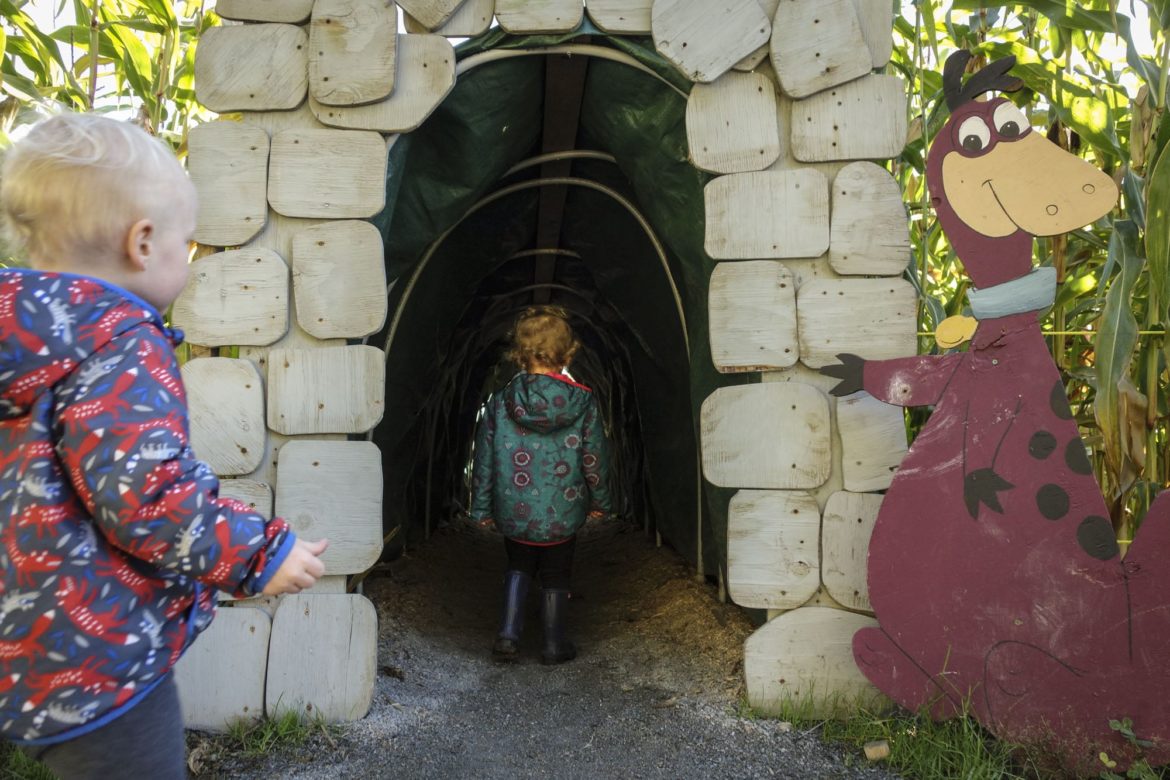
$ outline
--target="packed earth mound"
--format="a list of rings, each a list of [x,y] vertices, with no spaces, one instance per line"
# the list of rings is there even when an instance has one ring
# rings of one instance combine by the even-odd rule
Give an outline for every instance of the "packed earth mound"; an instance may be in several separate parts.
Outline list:
[[[557,667],[540,664],[537,588],[530,593],[520,660],[513,664],[494,663],[489,654],[498,616],[504,557],[499,535],[460,524],[439,529],[425,544],[378,570],[365,581],[365,592],[379,612],[379,675],[368,717],[327,733],[321,729],[302,744],[250,759],[193,735],[198,777],[359,778],[518,778],[882,778],[894,776],[851,750],[824,745],[815,734],[776,720],[755,718],[745,703],[741,645],[754,626],[742,608],[719,602],[713,587],[698,581],[680,557],[629,524],[615,521],[587,525],[579,538],[569,625],[580,650],[578,659]]]

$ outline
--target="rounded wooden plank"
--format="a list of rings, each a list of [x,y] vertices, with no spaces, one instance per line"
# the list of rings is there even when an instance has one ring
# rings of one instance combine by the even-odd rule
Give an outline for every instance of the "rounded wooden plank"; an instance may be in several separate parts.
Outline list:
[[[842,469],[845,490],[859,492],[887,489],[908,449],[904,415],[901,407],[886,404],[861,391],[837,400],[837,419],[842,442]]]
[[[342,441],[338,442],[293,440],[281,447],[278,463],[275,513],[286,520],[298,535],[311,540],[326,538],[331,542],[322,559],[330,575],[361,573],[375,563],[382,552],[382,474],[381,457],[378,447],[369,441]]]
[[[288,269],[280,256],[270,250],[257,248],[222,252],[192,261],[186,286],[172,307],[172,323],[184,331],[188,342],[205,346],[246,345],[267,345],[279,339],[288,329],[288,306],[289,288]]]
[[[834,270],[840,274],[899,275],[906,269],[911,259],[908,219],[900,185],[887,170],[873,163],[864,161],[848,164],[838,173],[831,188],[832,198],[829,260]]]
[[[764,76],[754,73],[729,72],[709,84],[696,84],[689,95],[685,116],[690,159],[693,165],[703,170],[715,173],[737,173],[763,170],[777,160],[781,151],[776,96],[772,83]]]
[[[268,363],[267,404],[268,426],[277,432],[288,435],[307,433],[363,433],[373,428],[381,419],[385,403],[385,360],[383,351],[371,346],[357,345],[314,349],[275,349],[270,353]]]
[[[887,0],[852,0],[855,6],[864,38],[871,54],[872,67],[879,70],[890,60],[893,50],[893,39],[892,35],[894,20],[893,5]]]
[[[893,158],[900,154],[905,144],[907,128],[906,110],[907,98],[905,82],[897,76],[876,74],[867,76],[792,103],[791,134],[792,153],[797,160],[804,162],[865,159],[870,160]]]
[[[346,106],[369,103],[386,98],[394,88],[397,33],[397,7],[392,0],[317,0],[313,9],[310,33],[309,82],[311,95],[322,104]]]
[[[874,709],[888,702],[858,669],[853,657],[852,637],[857,630],[878,625],[873,618],[840,610],[822,607],[806,607],[785,613],[769,621],[751,635],[745,642],[744,669],[749,704],[757,711],[772,715],[781,715],[794,709],[815,719],[854,714],[860,708]]]
[[[733,66],[734,70],[745,71],[752,71],[762,62],[770,57],[770,41],[742,59]],[[769,21],[774,17],[780,0],[757,0]]]
[[[210,110],[217,112],[280,110],[296,108],[304,99],[308,90],[308,36],[302,28],[285,24],[257,24],[209,28],[201,35],[195,58],[195,88],[199,102]]]
[[[773,68],[785,93],[797,99],[868,74],[872,67],[872,58],[860,26],[853,0],[788,0],[778,5],[772,24],[771,53]]]
[[[419,127],[451,91],[455,84],[455,54],[451,43],[441,35],[402,35],[398,36],[396,84],[394,93],[384,100],[363,106],[340,107],[322,105],[310,96],[309,104],[318,120],[324,124],[337,127],[395,133],[408,132]]]
[[[268,210],[267,197],[267,175],[269,148],[269,136],[263,129],[243,122],[215,121],[193,127],[188,133],[188,172],[198,194],[198,210],[194,237],[197,242],[212,246],[235,246],[243,244],[258,234],[265,224]]]
[[[822,525],[821,550],[821,578],[830,596],[844,607],[857,610],[872,611],[867,588],[867,561],[869,542],[883,495],[840,491],[830,496],[825,507]]]
[[[814,170],[799,169],[731,174],[713,179],[704,188],[706,221],[705,250],[714,259],[745,259],[818,257],[829,247],[829,208],[828,187],[823,174]]]
[[[337,130],[289,129],[276,134],[272,140],[268,188],[269,204],[280,214],[293,217],[364,218],[378,213],[384,207],[387,145],[378,133]]]
[[[237,500],[247,505],[251,511],[256,512],[266,519],[271,519],[273,508],[273,497],[271,488],[268,484],[252,479],[242,478],[220,479],[219,496]]]
[[[727,547],[727,587],[732,600],[743,607],[770,609],[791,609],[801,606],[816,592],[820,583],[819,539],[821,518],[818,504],[810,494],[800,491],[741,490],[731,499],[728,510]]]
[[[358,338],[378,331],[384,323],[387,312],[386,278],[381,233],[375,226],[363,221],[336,221],[305,229],[293,238],[292,270],[298,323],[307,332],[317,338]]]
[[[915,355],[917,351],[916,320],[916,295],[912,286],[902,279],[815,279],[800,286],[797,296],[798,329],[801,347],[801,362],[814,369],[837,362],[837,353],[852,353],[868,359],[882,359]]]
[[[310,440],[327,441],[345,441],[347,437],[343,434],[328,434],[300,435],[292,437],[269,430],[266,437],[264,459],[255,471],[245,476],[249,479],[254,480],[273,487],[276,485],[277,471],[277,465],[279,458],[279,451],[290,441]]]
[[[710,82],[729,70],[736,63],[767,42],[771,33],[771,24],[756,0],[726,0],[716,3],[705,0],[654,0],[652,7],[652,35],[657,51],[694,82]]]
[[[358,720],[366,715],[372,702],[377,652],[377,615],[373,604],[361,595],[314,595],[309,593],[282,598],[273,617],[265,696],[266,711],[270,719],[286,712],[294,712],[310,720],[321,718],[330,723]]]
[[[416,20],[427,30],[435,30],[445,24],[456,12],[462,5],[474,0],[397,0],[397,5],[401,7],[406,14]]]
[[[410,15],[405,13],[404,20],[406,32],[414,34],[431,32],[447,37],[474,37],[480,35],[490,27],[494,14],[495,0],[464,0],[446,22],[432,29]]]
[[[781,263],[774,261],[743,261],[716,264],[708,288],[709,334],[713,361],[718,371],[726,373],[765,370],[788,367],[796,363],[799,350],[797,331],[795,285],[792,273]]]
[[[651,16],[652,0],[585,0],[586,12],[595,25],[603,31],[612,34],[650,34],[652,25]]]
[[[773,489],[814,489],[828,479],[831,467],[831,442],[828,397],[812,386],[795,383],[768,383],[720,388],[703,401],[701,413],[701,441],[703,473],[707,480],[722,487]]]
[[[221,357],[191,359],[181,367],[182,378],[187,391],[190,414],[190,436],[192,448],[198,458],[208,463],[217,475],[242,475],[253,471],[263,459],[265,440],[265,422],[262,381],[255,367],[250,361]]]
[[[495,15],[499,26],[506,32],[513,34],[552,33],[567,32],[573,30],[579,26],[583,20],[584,10],[581,0],[496,0]]]
[[[178,687],[184,728],[226,733],[234,722],[258,720],[264,716],[265,684],[272,621],[263,610],[249,608],[219,610],[215,619],[178,661],[175,667],[175,681]]]
[[[217,0],[215,10],[218,15],[226,19],[265,22],[301,23],[309,18],[313,5],[313,0]]]

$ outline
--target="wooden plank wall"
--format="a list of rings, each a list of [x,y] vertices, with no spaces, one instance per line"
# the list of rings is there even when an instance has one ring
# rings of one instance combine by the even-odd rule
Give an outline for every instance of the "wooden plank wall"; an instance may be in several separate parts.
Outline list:
[[[196,59],[196,95],[210,110],[242,114],[192,131],[190,169],[203,200],[197,235],[219,253],[200,262],[174,316],[196,344],[212,349],[234,345],[264,385],[258,426],[255,393],[223,405],[227,385],[247,381],[237,368],[188,367],[199,397],[196,443],[227,477],[223,493],[296,518],[305,532],[339,537],[329,581],[314,595],[234,601],[244,615],[218,623],[216,643],[242,648],[272,626],[267,648],[244,650],[239,667],[198,668],[198,675],[267,674],[267,698],[231,699],[188,715],[202,726],[287,703],[340,720],[358,717],[367,709],[374,676],[330,677],[346,665],[365,671],[374,664],[375,611],[359,596],[343,596],[344,576],[376,560],[380,547],[379,459],[373,445],[344,441],[377,425],[384,403],[384,355],[358,343],[386,318],[381,238],[365,221],[383,208],[386,153],[398,136],[419,126],[456,85],[453,37],[480,34],[495,17],[506,31],[543,32],[573,29],[585,15],[607,33],[650,36],[661,54],[694,83],[686,109],[690,160],[715,176],[706,189],[705,248],[718,263],[709,284],[710,339],[716,370],[755,373],[762,383],[719,390],[703,404],[702,461],[708,481],[741,490],[731,501],[727,582],[734,601],[768,609],[771,619],[746,643],[745,669],[752,706],[774,712],[787,700],[811,696],[820,704],[875,694],[855,668],[849,646],[853,630],[868,623],[864,560],[873,515],[906,442],[896,411],[880,410],[864,394],[839,401],[826,393],[834,382],[815,372],[841,350],[881,357],[915,352],[914,294],[898,277],[909,261],[908,230],[899,189],[885,165],[905,145],[906,85],[885,68],[892,46],[893,9],[888,0],[397,0],[221,0],[216,10],[235,23],[206,33]],[[358,643],[308,640],[324,627],[361,637]],[[327,496],[338,496],[346,517],[329,517]]]

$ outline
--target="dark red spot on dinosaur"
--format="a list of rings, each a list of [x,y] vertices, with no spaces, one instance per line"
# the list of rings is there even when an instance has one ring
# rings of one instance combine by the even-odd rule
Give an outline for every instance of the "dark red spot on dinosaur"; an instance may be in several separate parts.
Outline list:
[[[1111,523],[1104,517],[1094,515],[1086,518],[1079,526],[1077,532],[1077,540],[1084,551],[1091,556],[1100,560],[1109,560],[1119,554],[1119,549]]]
[[[1070,502],[1067,492],[1058,485],[1050,483],[1044,485],[1037,491],[1036,498],[1037,507],[1043,516],[1049,520],[1058,520],[1062,518],[1068,513]]]
[[[1057,442],[1055,436],[1047,431],[1037,431],[1031,438],[1028,445],[1029,453],[1035,458],[1042,460],[1050,456],[1057,446]]]
[[[1068,467],[1075,473],[1083,475],[1087,475],[1092,473],[1092,466],[1088,457],[1087,451],[1081,438],[1075,438],[1068,443],[1065,452],[1065,460]]]
[[[1059,418],[1067,420],[1073,417],[1071,410],[1069,406],[1064,387],[1062,382],[1057,381],[1053,387],[1050,396],[1050,405],[1052,410]]]

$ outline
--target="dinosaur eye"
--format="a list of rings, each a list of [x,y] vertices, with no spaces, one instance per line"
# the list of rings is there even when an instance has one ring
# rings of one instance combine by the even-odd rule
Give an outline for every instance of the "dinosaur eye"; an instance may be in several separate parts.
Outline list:
[[[1030,128],[1030,124],[1020,109],[1010,102],[1005,102],[997,106],[994,112],[993,119],[996,129],[1000,136],[1006,139],[1013,139],[1018,137]]]
[[[990,142],[991,132],[985,121],[979,117],[973,116],[963,121],[959,128],[958,138],[963,149],[970,152],[979,152],[986,148]]]

